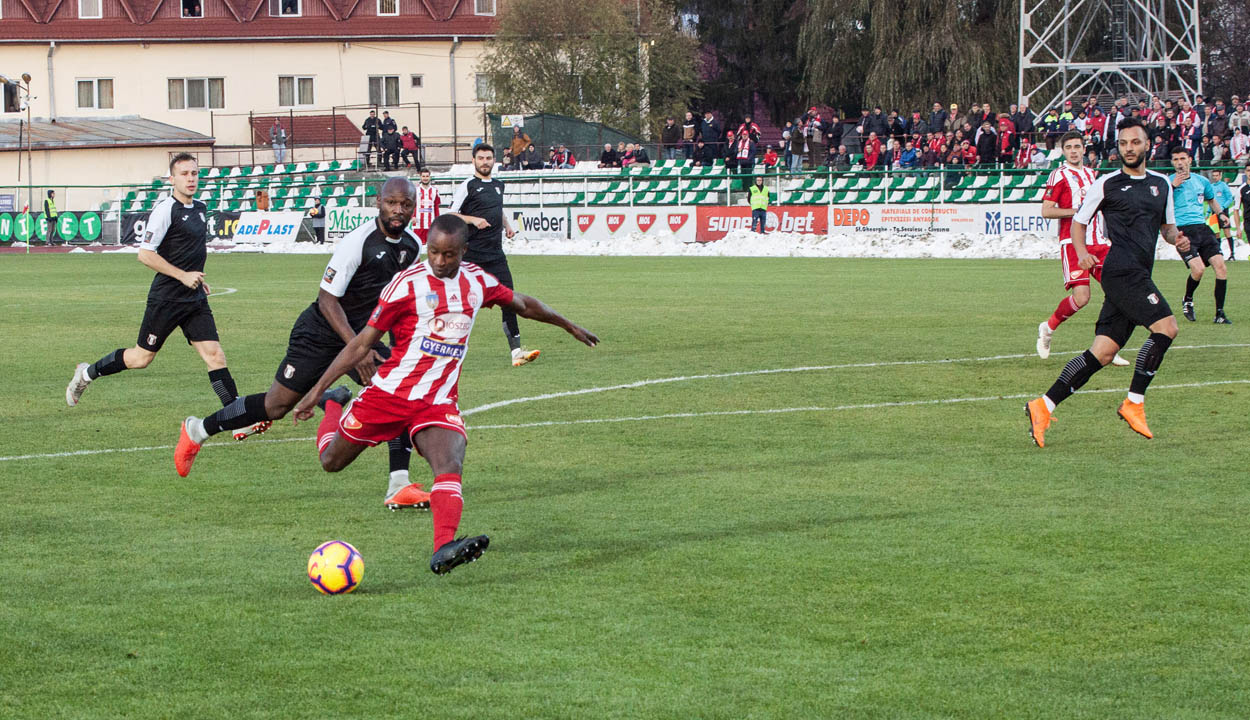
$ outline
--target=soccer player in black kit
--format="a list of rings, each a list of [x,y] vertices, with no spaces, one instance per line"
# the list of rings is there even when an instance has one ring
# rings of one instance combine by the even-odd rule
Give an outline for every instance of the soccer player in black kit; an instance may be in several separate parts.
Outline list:
[[[516,234],[504,214],[504,183],[491,177],[496,155],[492,146],[482,143],[473,149],[475,176],[464,181],[455,190],[449,214],[455,215],[469,224],[468,249],[462,261],[475,264],[495,276],[505,287],[513,288],[513,281],[502,245],[503,234],[510,239]],[[502,314],[504,330],[511,351],[512,365],[518,367],[535,360],[541,351],[522,348],[516,313],[503,307]]]
[[[379,195],[379,216],[375,222],[364,224],[338,241],[321,281],[317,300],[302,312],[292,329],[286,354],[275,374],[275,379],[267,392],[242,397],[204,419],[192,416],[184,420],[175,454],[175,467],[180,476],[186,477],[204,441],[219,432],[284,417],[317,382],[341,350],[364,328],[383,290],[397,274],[417,261],[422,246],[408,228],[415,210],[415,187],[406,178],[392,178],[385,183]],[[399,490],[406,489],[409,448],[400,440],[391,444],[392,485],[396,484],[396,474],[402,471],[403,486],[390,488],[386,502],[388,506],[428,506],[428,494],[415,487],[404,494],[420,493],[421,497],[412,502],[393,503]],[[379,342],[367,358],[357,365],[352,376],[361,385],[369,382],[377,368],[389,355],[389,349]],[[338,398],[341,405],[348,398]]]
[[[178,328],[207,365],[210,384],[224,406],[237,398],[236,386],[230,373],[207,298],[210,289],[203,279],[208,237],[205,204],[194,199],[198,183],[198,164],[193,156],[182,152],[170,161],[171,195],[157,202],[149,216],[139,249],[138,260],[157,273],[151,284],[137,342],[133,348],[117,348],[93,364],[79,363],[66,390],[66,401],[70,407],[76,406],[88,385],[100,377],[132,369],[143,369],[151,363],[170,334]]]
[[[1082,268],[1092,268],[1097,259],[1085,250],[1086,229],[1096,214],[1101,211],[1112,246],[1103,264],[1104,303],[1096,325],[1096,337],[1090,349],[1068,362],[1052,387],[1042,396],[1025,405],[1032,437],[1037,447],[1044,447],[1044,434],[1051,421],[1055,406],[1078,390],[1122,348],[1138,325],[1149,328],[1150,334],[1139,351],[1128,395],[1117,413],[1135,432],[1152,439],[1144,413],[1144,395],[1178,330],[1175,316],[1151,278],[1158,234],[1184,254],[1189,248],[1189,241],[1176,227],[1171,184],[1164,175],[1147,170],[1144,165],[1150,149],[1150,137],[1140,119],[1130,118],[1119,122],[1117,144],[1122,168],[1096,180],[1072,221],[1072,240]]]

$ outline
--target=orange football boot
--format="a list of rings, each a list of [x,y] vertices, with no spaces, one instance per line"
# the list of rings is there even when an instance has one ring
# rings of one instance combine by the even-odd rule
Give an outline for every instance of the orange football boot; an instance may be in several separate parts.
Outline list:
[[[186,423],[196,418],[188,417],[180,427],[180,437],[174,453],[175,465],[177,473],[180,477],[187,477],[190,471],[195,458],[203,445],[193,441],[187,431]]]
[[[542,352],[538,350],[519,349],[512,354],[512,367],[519,367],[537,359]]]
[[[384,502],[385,506],[392,511],[405,508],[418,509],[430,509],[430,493],[424,492],[421,483],[411,483],[387,498]]]
[[[1147,425],[1144,409],[1144,403],[1133,403],[1126,398],[1118,410],[1118,415],[1129,425],[1132,430],[1149,439],[1153,438],[1152,433]]]
[[[1044,434],[1054,418],[1047,407],[1044,399],[1040,397],[1026,404],[1025,409],[1026,415],[1030,421],[1030,434],[1036,445],[1040,448],[1044,447]]]

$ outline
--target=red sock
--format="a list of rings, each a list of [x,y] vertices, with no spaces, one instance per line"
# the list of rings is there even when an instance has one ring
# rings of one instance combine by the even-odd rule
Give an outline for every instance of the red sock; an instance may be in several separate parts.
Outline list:
[[[1048,325],[1053,331],[1062,323],[1078,312],[1079,308],[1070,295],[1060,302],[1056,309],[1048,321]]]
[[[452,473],[435,476],[431,491],[430,505],[433,518],[434,548],[436,550],[454,539],[460,522],[463,506],[461,491],[461,475]]]
[[[336,435],[342,412],[342,406],[338,403],[327,399],[325,406],[325,414],[318,427],[317,436],[317,445],[319,456],[333,440]]]

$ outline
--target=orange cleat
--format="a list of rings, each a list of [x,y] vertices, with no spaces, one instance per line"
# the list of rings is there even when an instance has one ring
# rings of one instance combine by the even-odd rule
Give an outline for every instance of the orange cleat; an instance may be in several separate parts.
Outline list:
[[[253,424],[243,428],[238,429],[233,432],[233,438],[237,441],[242,441],[251,435],[262,434],[269,430],[272,426],[272,421],[268,420],[264,420]]]
[[[1134,431],[1147,438],[1152,440],[1153,436],[1147,425],[1144,409],[1144,403],[1133,403],[1126,398],[1118,410],[1118,414]]]
[[[1044,447],[1044,434],[1053,420],[1052,414],[1047,407],[1044,399],[1040,397],[1026,404],[1025,409],[1026,415],[1030,421],[1030,434],[1036,445],[1040,448]]]
[[[384,501],[385,507],[393,511],[406,508],[415,509],[430,509],[430,493],[424,492],[421,483],[412,483],[396,492]]]
[[[187,477],[190,471],[195,458],[203,445],[194,442],[187,431],[187,422],[196,419],[189,416],[180,427],[180,437],[174,453],[175,465],[177,473],[180,477]]]
[[[518,367],[527,364],[537,359],[542,351],[536,350],[531,350],[520,348],[512,352],[512,367]]]

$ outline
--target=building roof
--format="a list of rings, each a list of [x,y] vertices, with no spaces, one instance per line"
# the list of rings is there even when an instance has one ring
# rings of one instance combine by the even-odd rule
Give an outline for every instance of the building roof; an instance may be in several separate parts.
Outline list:
[[[399,16],[379,15],[377,0],[299,0],[300,16],[271,17],[270,4],[292,0],[185,0],[201,7],[202,17],[183,17],[183,0],[101,0],[101,19],[79,19],[78,4],[72,0],[15,0],[22,13],[6,13],[0,43],[145,41],[152,42],[185,40],[234,41],[251,38],[282,40],[393,38],[400,39],[467,37],[486,37],[494,35],[496,16],[474,14],[475,0],[395,0]],[[497,7],[507,1],[496,0]]]
[[[32,124],[33,134],[28,139],[24,120],[0,120],[0,152],[25,149],[29,140],[34,150],[80,149],[94,148],[179,146],[183,147],[210,146],[216,142],[213,138],[190,130],[135,116],[111,118],[60,118],[53,122],[43,119],[35,119]]]

